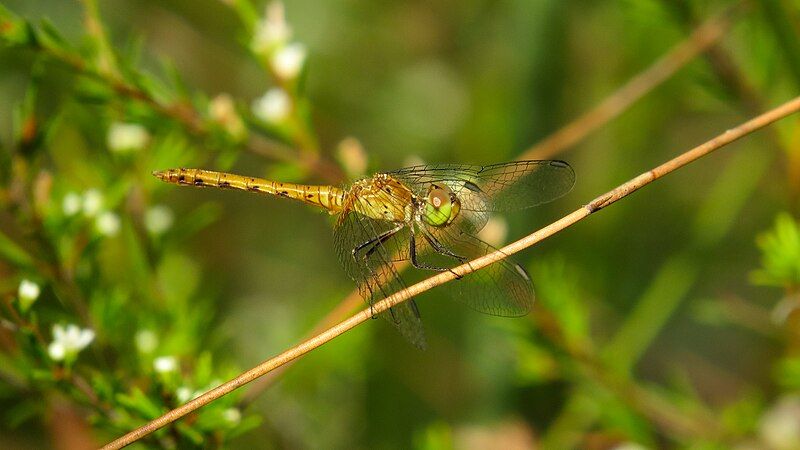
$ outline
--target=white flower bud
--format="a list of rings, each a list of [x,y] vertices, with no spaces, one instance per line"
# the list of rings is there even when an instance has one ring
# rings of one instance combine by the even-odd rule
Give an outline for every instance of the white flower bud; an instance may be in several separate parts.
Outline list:
[[[63,213],[67,216],[72,216],[76,214],[81,210],[82,204],[82,199],[80,195],[74,192],[68,192],[64,197],[62,201],[62,209]]]
[[[181,403],[185,403],[192,399],[193,392],[191,388],[184,386],[177,388],[175,393],[176,399]]]
[[[241,118],[237,112],[233,100],[229,94],[218,94],[211,102],[209,106],[209,114],[213,120],[221,125],[225,130],[229,134],[235,139],[239,140],[246,137],[247,130]]]
[[[95,224],[97,231],[104,236],[111,237],[115,236],[120,231],[121,222],[118,215],[107,210],[97,217]]]
[[[107,145],[112,152],[119,153],[130,153],[144,148],[148,143],[150,139],[149,133],[143,126],[133,123],[126,123],[114,122],[109,128],[107,136]]]
[[[264,18],[256,24],[253,39],[251,43],[251,47],[256,54],[265,55],[274,49],[288,41],[291,36],[291,29],[285,19],[285,13],[283,3],[279,1],[275,1],[268,4]]]
[[[364,175],[366,171],[368,162],[366,153],[362,145],[356,138],[348,137],[341,141],[337,149],[337,157],[345,171],[350,178],[356,178]]]
[[[253,102],[252,109],[255,116],[264,121],[270,123],[277,123],[281,122],[287,118],[291,109],[291,100],[289,96],[284,90],[278,88],[274,88],[267,91],[264,95]]]
[[[172,356],[163,356],[155,359],[153,363],[154,369],[157,373],[163,374],[172,372],[176,371],[178,367],[178,363],[176,358]]]
[[[225,421],[232,425],[237,425],[240,423],[242,415],[239,409],[233,407],[225,410],[222,414]]]
[[[88,217],[93,217],[99,213],[103,207],[104,200],[102,194],[99,190],[95,189],[90,189],[83,193],[83,204],[82,206],[84,215]]]
[[[36,283],[26,279],[23,279],[18,288],[18,297],[20,305],[20,309],[25,313],[37,299],[40,294],[40,286]]]
[[[144,219],[145,228],[153,235],[158,235],[162,234],[172,226],[174,220],[174,216],[172,212],[168,207],[161,205],[156,205],[146,211]]]
[[[93,330],[89,329],[82,329],[74,324],[70,324],[65,327],[57,324],[53,326],[53,341],[48,347],[48,353],[51,358],[56,361],[70,361],[75,358],[79,352],[85,348],[93,341],[95,334]]]
[[[158,345],[158,338],[154,332],[150,330],[141,330],[136,333],[135,338],[135,343],[137,348],[141,353],[146,354],[152,353],[156,349]]]
[[[306,56],[306,49],[301,43],[293,43],[278,49],[272,56],[270,60],[270,65],[277,76],[284,80],[290,80],[296,78],[302,69]]]

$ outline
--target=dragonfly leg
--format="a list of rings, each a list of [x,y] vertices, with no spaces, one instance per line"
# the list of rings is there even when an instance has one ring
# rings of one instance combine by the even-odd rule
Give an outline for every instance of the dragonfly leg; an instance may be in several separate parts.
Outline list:
[[[398,232],[406,225],[401,224],[394,228],[389,230],[388,230],[369,240],[353,248],[352,253],[353,257],[356,258],[356,254],[365,248],[370,247],[364,254],[363,259],[365,260],[375,252],[378,248],[381,245]]]
[[[421,262],[417,260],[416,246],[415,233],[412,227],[412,231],[410,235],[409,246],[410,259],[412,266],[418,269],[430,270],[442,272],[447,271],[453,272],[449,268],[445,268],[429,265]],[[461,276],[456,275],[458,279]]]
[[[372,288],[369,284],[368,285],[367,283],[366,288],[369,294],[369,301],[370,315],[371,319],[375,319],[377,318],[375,314],[374,313],[374,307],[373,309],[374,301],[374,292]]]
[[[467,258],[454,253],[446,247],[434,236],[427,230],[426,231],[423,227],[422,232],[423,236],[426,240],[432,247],[436,251],[441,254],[452,257],[458,260],[463,263],[463,262],[467,261]]]
[[[441,254],[452,257],[463,263],[463,262],[467,261],[467,258],[456,254],[451,251],[439,242],[431,233],[424,229],[422,229],[422,235],[435,251]],[[462,279],[464,275],[460,275],[456,273],[450,268],[446,269],[451,272],[456,278],[458,280]]]

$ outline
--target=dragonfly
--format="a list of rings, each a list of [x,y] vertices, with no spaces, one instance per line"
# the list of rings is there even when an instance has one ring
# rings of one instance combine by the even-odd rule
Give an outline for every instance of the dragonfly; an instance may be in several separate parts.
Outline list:
[[[558,160],[529,160],[486,165],[442,164],[419,165],[373,175],[356,181],[347,187],[287,183],[209,170],[180,168],[153,172],[154,176],[166,182],[180,185],[234,189],[297,200],[338,215],[333,234],[336,254],[347,275],[357,283],[360,294],[370,306],[407,286],[400,273],[403,263],[423,272],[442,272],[498,249],[477,236],[492,214],[530,208],[556,199],[571,191],[575,181],[574,171],[566,162]],[[532,280],[525,268],[506,257],[484,268],[457,277],[454,298],[474,310],[495,316],[514,317],[526,315],[535,301]],[[425,348],[425,337],[418,307],[412,298],[380,314],[391,321],[406,339],[419,348]]]

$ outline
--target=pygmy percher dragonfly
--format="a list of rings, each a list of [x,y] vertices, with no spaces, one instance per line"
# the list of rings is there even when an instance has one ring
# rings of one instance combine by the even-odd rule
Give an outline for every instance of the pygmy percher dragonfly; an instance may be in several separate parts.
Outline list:
[[[161,180],[175,184],[236,189],[290,198],[325,209],[331,214],[340,214],[334,232],[336,254],[348,275],[358,283],[360,293],[370,305],[406,287],[394,263],[406,261],[419,270],[442,271],[495,250],[491,245],[475,236],[486,224],[491,213],[527,208],[553,200],[569,192],[575,181],[574,172],[566,162],[553,160],[511,162],[484,166],[452,164],[421,165],[375,175],[355,182],[347,188],[286,183],[199,169],[174,169],[153,172]],[[477,311],[493,315],[513,317],[527,314],[535,298],[530,277],[522,267],[506,258],[455,280],[458,299]],[[424,347],[425,337],[415,301],[410,300],[394,307],[382,315],[394,323],[405,337],[418,347]]]

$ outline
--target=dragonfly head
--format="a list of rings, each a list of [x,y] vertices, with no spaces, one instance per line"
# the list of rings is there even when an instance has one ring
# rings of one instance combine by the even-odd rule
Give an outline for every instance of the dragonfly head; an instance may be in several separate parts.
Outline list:
[[[424,207],[423,215],[428,224],[438,227],[449,225],[458,215],[460,211],[460,202],[454,193],[446,186],[442,184],[432,184],[429,189],[426,199]]]

